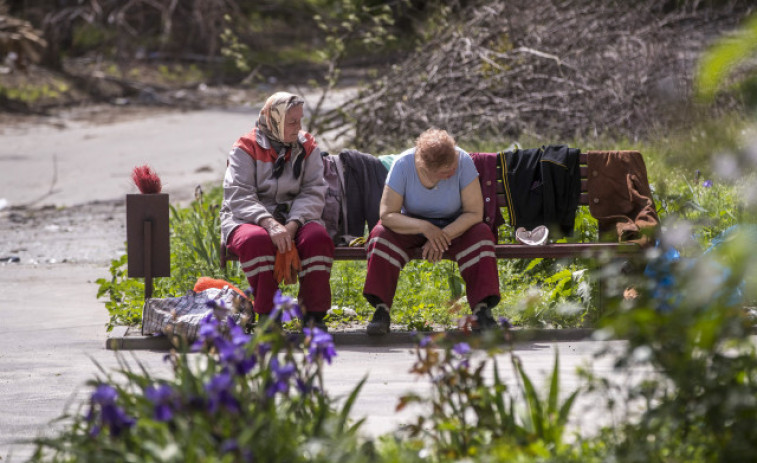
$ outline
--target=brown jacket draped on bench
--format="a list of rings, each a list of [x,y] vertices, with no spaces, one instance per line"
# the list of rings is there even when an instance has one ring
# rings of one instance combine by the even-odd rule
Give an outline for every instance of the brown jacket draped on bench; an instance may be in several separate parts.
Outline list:
[[[660,224],[648,180],[646,167],[642,155],[636,151],[588,151],[588,178],[589,208],[592,215],[597,219],[600,235],[613,234],[619,241],[632,242],[645,246],[653,244],[653,233]]]

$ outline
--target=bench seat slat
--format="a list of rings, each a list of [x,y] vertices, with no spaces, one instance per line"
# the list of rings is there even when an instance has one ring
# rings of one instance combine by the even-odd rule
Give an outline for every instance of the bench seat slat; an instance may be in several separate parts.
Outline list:
[[[587,257],[597,257],[606,254],[620,257],[637,255],[639,251],[639,246],[627,243],[563,243],[535,246],[519,244],[503,244],[495,245],[495,253],[497,258],[564,258]],[[367,256],[366,247],[335,247],[335,260],[365,260]],[[421,251],[419,250],[411,257],[415,259],[421,259]]]

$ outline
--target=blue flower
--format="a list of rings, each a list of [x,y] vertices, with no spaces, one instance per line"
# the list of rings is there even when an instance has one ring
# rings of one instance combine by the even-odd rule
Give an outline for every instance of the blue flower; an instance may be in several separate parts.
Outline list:
[[[253,354],[248,355],[246,349],[242,346],[236,346],[231,342],[221,339],[216,342],[216,347],[219,353],[219,359],[222,364],[227,367],[233,368],[237,375],[243,376],[249,373],[257,364],[257,357]]]
[[[209,313],[201,320],[198,332],[198,337],[190,349],[195,352],[201,350],[206,346],[214,345],[216,339],[222,336],[219,330],[219,324],[213,313]]]
[[[252,452],[248,449],[242,449],[236,440],[232,438],[226,440],[221,444],[220,451],[222,455],[228,454],[241,455],[242,460],[236,459],[234,461],[254,462],[254,458]]]
[[[298,390],[299,390],[301,394],[307,394],[311,392],[314,388],[302,379],[298,377],[297,379],[296,377],[296,386]]]
[[[258,345],[258,355],[262,358],[260,359],[264,358],[267,353],[271,351],[272,348],[270,343],[266,342],[260,342]]]
[[[283,322],[289,322],[297,318],[302,318],[302,313],[299,306],[292,297],[283,295],[281,291],[277,291],[273,299],[274,305],[274,309],[270,315],[272,317],[276,320]]]
[[[223,454],[230,453],[239,451],[239,446],[236,440],[232,438],[233,439],[228,439],[223,442],[220,450],[222,455]]]
[[[464,342],[460,342],[460,343],[454,345],[452,349],[455,353],[461,356],[466,356],[470,354],[471,350],[469,344]]]
[[[227,370],[213,377],[209,382],[205,384],[205,388],[208,393],[209,399],[208,407],[210,412],[216,412],[221,405],[231,412],[239,412],[239,403],[233,395],[231,390],[234,384],[231,375]]]
[[[100,384],[92,394],[90,400],[91,404],[103,405],[107,405],[114,404],[118,394],[115,388],[107,384]]]
[[[245,348],[247,344],[251,339],[240,326],[236,324],[232,318],[228,318],[227,323],[229,329],[228,334],[228,338],[219,336],[214,341],[214,345],[219,354],[219,358],[222,364],[228,367],[232,367],[238,375],[242,376],[247,374],[254,368],[257,363],[257,357],[253,354],[248,355]]]
[[[419,347],[424,348],[431,344],[432,340],[431,336],[427,335],[419,341]]]
[[[303,330],[306,338],[306,344],[308,347],[308,353],[307,360],[312,363],[321,358],[325,360],[330,364],[332,360],[336,355],[332,336],[326,332],[316,327],[312,328],[306,328]]]
[[[174,392],[172,387],[166,384],[163,384],[159,386],[151,385],[146,388],[145,392],[145,396],[154,406],[154,419],[157,421],[164,422],[169,421],[173,418]]]
[[[289,382],[296,370],[295,365],[290,363],[280,366],[279,362],[277,357],[272,357],[270,364],[270,369],[273,374],[273,381],[270,381],[266,391],[268,397],[272,397],[278,393],[286,394],[289,390]]]
[[[713,186],[713,182],[710,180],[705,180],[702,184],[703,187],[708,188],[712,187]]]
[[[90,435],[94,437],[98,435],[103,427],[109,427],[111,436],[115,437],[121,434],[125,430],[131,427],[136,423],[135,419],[127,415],[125,411],[120,407],[116,405],[116,401],[118,394],[116,390],[111,386],[106,384],[100,384],[90,397],[90,409],[86,416],[86,420],[92,422],[98,417],[97,408],[99,408],[99,423],[94,425],[90,431]]]
[[[227,325],[229,329],[230,336],[232,343],[236,346],[242,346],[246,344],[251,340],[251,336],[245,333],[243,328],[236,324],[233,318],[229,317],[227,320]]]

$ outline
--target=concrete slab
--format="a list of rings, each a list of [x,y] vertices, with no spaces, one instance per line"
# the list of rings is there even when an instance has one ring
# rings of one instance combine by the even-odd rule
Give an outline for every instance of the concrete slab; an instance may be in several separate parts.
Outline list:
[[[408,331],[393,331],[384,336],[368,336],[363,328],[340,329],[330,330],[335,346],[386,347],[401,346],[410,347],[416,345],[419,334]],[[113,329],[107,337],[105,347],[110,350],[170,350],[172,346],[170,339],[164,336],[149,336],[142,335],[139,327],[128,327],[120,326]],[[562,329],[526,329],[516,328],[511,331],[513,342],[517,343],[532,342],[551,342],[574,341],[591,339],[593,330],[586,328]],[[465,333],[459,330],[452,330],[444,332],[449,342],[474,341],[478,336]],[[433,335],[441,332],[424,332],[419,335]]]

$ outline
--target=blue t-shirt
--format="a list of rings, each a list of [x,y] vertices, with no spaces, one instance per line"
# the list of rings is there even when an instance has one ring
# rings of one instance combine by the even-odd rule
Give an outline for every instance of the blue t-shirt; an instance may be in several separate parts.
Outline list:
[[[416,169],[414,160],[415,148],[411,148],[402,153],[394,163],[387,177],[386,185],[403,197],[403,204],[402,213],[415,217],[429,219],[438,225],[446,225],[458,217],[462,212],[462,204],[461,191],[479,176],[471,157],[460,148],[456,148],[459,155],[458,167],[455,172],[450,178],[441,180],[434,187],[429,189],[422,185]]]

